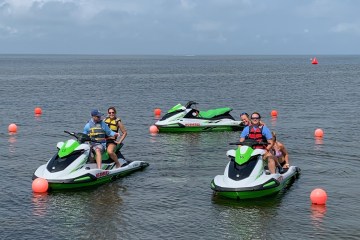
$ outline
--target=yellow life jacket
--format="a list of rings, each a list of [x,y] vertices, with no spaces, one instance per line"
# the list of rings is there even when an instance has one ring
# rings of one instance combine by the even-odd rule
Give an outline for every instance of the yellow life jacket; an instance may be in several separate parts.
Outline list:
[[[107,117],[104,121],[109,127],[109,128],[115,132],[118,132],[119,128],[118,126],[118,122],[121,122],[121,120],[122,119],[118,118],[111,120],[110,117]]]
[[[95,124],[94,126],[90,128],[90,130],[89,137],[98,142],[105,142],[106,140],[106,133],[101,126],[101,124]]]

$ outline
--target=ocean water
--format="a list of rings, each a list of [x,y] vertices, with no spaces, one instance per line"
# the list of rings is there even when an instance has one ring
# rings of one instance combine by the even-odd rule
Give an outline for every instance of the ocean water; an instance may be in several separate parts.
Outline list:
[[[360,93],[360,56],[317,56],[319,65],[311,65],[310,56],[103,56],[81,55],[0,55],[1,112],[0,123],[0,173],[0,239],[260,239],[360,239],[359,209],[360,190],[358,186],[359,158],[358,137]],[[239,132],[168,134],[149,135],[149,128],[156,120],[152,112],[156,108],[162,109],[163,113],[178,103],[184,104],[190,100],[196,101],[200,110],[222,107],[233,107],[232,115],[238,119],[241,112],[260,111],[267,126],[276,131],[279,139],[288,148],[291,164],[302,168],[301,177],[287,190],[274,196],[248,201],[236,201],[214,197],[209,185],[212,179],[223,172],[228,160],[224,153],[233,147],[227,143],[238,141]],[[129,133],[122,152],[128,159],[148,161],[150,165],[147,169],[102,186],[89,190],[35,194],[31,191],[32,175],[37,167],[45,163],[56,152],[56,143],[69,139],[63,131],[82,131],[84,125],[89,119],[91,109],[98,108],[104,112],[114,104]],[[326,206],[311,205],[309,196],[314,188],[323,188],[329,194]],[[315,128],[324,129],[323,139],[314,139]],[[17,134],[8,134],[9,123],[17,123]],[[42,116],[34,116],[34,107],[42,107]],[[270,112],[275,108],[279,117],[271,119]]]

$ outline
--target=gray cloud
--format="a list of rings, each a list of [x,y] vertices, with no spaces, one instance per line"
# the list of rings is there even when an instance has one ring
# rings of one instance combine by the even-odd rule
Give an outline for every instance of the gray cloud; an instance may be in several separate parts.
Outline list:
[[[0,1],[0,53],[77,53],[100,54],[314,54],[352,54],[360,52],[358,45],[360,17],[356,11],[359,7],[360,2],[348,0],[332,0],[299,1],[277,0],[273,1],[261,0],[256,1],[244,0],[150,0],[4,0]]]

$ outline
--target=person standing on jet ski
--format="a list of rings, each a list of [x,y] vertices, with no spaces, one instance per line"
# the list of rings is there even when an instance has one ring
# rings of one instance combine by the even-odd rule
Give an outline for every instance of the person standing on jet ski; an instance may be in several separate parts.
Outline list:
[[[265,150],[266,151],[263,157],[263,159],[267,160],[268,162],[268,167],[271,174],[275,174],[275,162],[274,157],[270,150],[273,148],[274,143],[272,137],[273,139],[270,129],[263,124],[261,124],[261,116],[259,113],[255,112],[251,114],[251,124],[244,128],[240,136],[240,142],[242,142],[246,139],[253,139],[257,141],[258,142],[265,142],[270,143],[266,146],[259,146],[255,148],[261,148]]]
[[[105,150],[106,146],[106,137],[108,136],[113,137],[117,137],[120,135],[119,134],[111,130],[105,122],[103,122],[101,118],[104,114],[99,111],[95,109],[91,111],[91,115],[92,117],[89,121],[84,127],[83,133],[89,135],[91,139],[95,141],[91,143],[92,149],[95,151],[96,155],[96,160],[97,166],[100,170],[101,169],[102,159],[102,154]],[[119,165],[120,165],[118,161],[117,163]]]

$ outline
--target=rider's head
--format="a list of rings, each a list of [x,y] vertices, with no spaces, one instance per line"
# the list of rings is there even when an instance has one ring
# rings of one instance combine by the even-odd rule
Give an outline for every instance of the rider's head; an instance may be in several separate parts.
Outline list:
[[[96,122],[100,122],[101,120],[101,118],[104,114],[99,111],[100,110],[95,109],[91,111],[91,115],[95,123]]]
[[[246,126],[250,124],[250,121],[248,113],[244,112],[240,114],[240,118],[241,120]]]
[[[252,124],[257,125],[259,125],[260,124],[261,116],[258,112],[255,112],[251,114],[251,118]]]
[[[116,117],[116,108],[112,106],[108,108],[108,116],[111,117]]]

